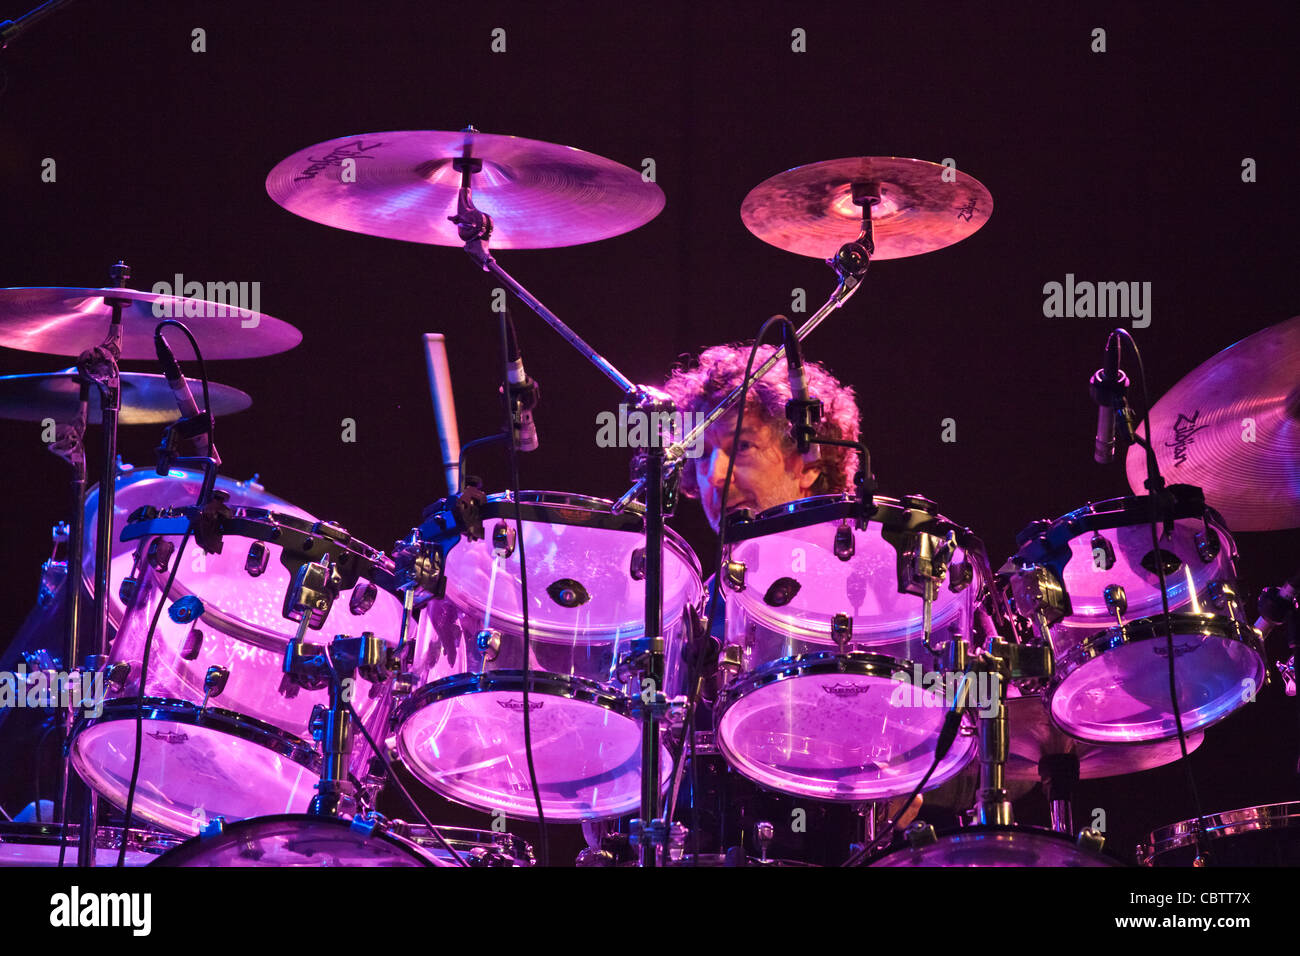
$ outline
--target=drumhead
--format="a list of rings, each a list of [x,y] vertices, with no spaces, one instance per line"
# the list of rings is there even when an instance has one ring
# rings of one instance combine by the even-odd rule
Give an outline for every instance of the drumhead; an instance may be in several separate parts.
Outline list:
[[[421,781],[449,799],[489,811],[500,810],[515,817],[536,818],[523,735],[523,671],[504,670],[446,678],[420,689],[399,709],[397,743],[401,758]],[[636,811],[640,804],[641,723],[630,715],[628,699],[594,682],[568,676],[533,672],[529,701],[532,747],[543,811],[548,820],[575,821],[610,818]],[[671,777],[671,757],[666,747],[660,746],[661,785]]]
[[[478,541],[461,540],[448,552],[446,597],[458,607],[485,614],[485,626],[519,633],[523,627],[520,549],[516,544],[508,557],[499,554],[493,540],[496,526],[504,526],[503,533],[514,534],[514,516],[521,518],[528,577],[530,635],[539,640],[580,640],[585,635],[606,643],[613,635],[639,636],[644,631],[645,575],[633,573],[634,552],[645,550],[644,518],[633,510],[614,515],[609,500],[560,493],[531,491],[521,493],[518,506],[508,495],[491,495],[482,510],[485,537]],[[672,529],[665,529],[662,618],[667,622],[679,616],[688,603],[698,601],[703,591],[698,560],[689,547]]]
[[[1005,827],[983,825],[966,828],[939,836],[938,842],[922,847],[903,846],[875,858],[867,865],[875,867],[1115,867],[1124,865],[1096,851],[1079,847],[1069,836],[1049,831],[1018,827]]]
[[[716,739],[729,764],[762,787],[821,800],[855,803],[885,799],[913,792],[933,762],[940,731],[948,711],[945,688],[916,686],[911,663],[879,655],[822,653],[775,661],[727,688],[723,695]],[[957,774],[974,757],[977,747],[971,720],[963,718],[964,727],[926,785],[935,788]]]
[[[332,867],[345,866],[368,867],[422,867],[452,865],[436,859],[411,842],[393,834],[351,826],[348,821],[300,814],[286,814],[247,820],[225,825],[220,833],[193,837],[149,864],[160,867]]]

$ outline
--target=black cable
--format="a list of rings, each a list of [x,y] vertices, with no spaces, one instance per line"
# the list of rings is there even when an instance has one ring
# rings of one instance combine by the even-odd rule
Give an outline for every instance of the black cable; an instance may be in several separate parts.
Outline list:
[[[475,439],[462,446],[458,459],[458,483],[457,494],[463,493],[465,488],[465,468],[466,452],[473,448],[486,444],[506,440],[510,437],[505,434],[497,434]]]
[[[1170,697],[1174,715],[1183,766],[1197,821],[1192,832],[1197,857],[1201,857],[1200,832],[1204,816],[1198,790],[1188,756],[1186,736],[1176,691],[1176,674],[1172,619],[1164,564],[1159,543],[1158,514],[1160,497],[1165,492],[1165,484],[1159,473],[1151,441],[1150,404],[1144,365],[1137,344],[1129,332],[1118,327],[1111,335],[1118,335],[1127,340],[1138,364],[1141,383],[1148,471],[1147,486],[1152,505],[1150,527],[1155,568],[1161,591],[1163,617],[1166,629],[1166,641]]]
[[[123,836],[115,866],[124,868],[127,846],[126,831],[130,830],[135,794],[138,784],[142,752],[144,698],[153,641],[163,608],[172,590],[179,567],[182,561],[192,533],[192,528],[187,528],[180,546],[174,554],[172,567],[165,586],[159,594],[158,599],[146,638],[142,658],[136,705],[135,732],[135,745],[131,777],[124,809]]]
[[[173,326],[181,330],[190,342],[199,366],[200,375],[203,387],[203,411],[208,412],[211,426],[209,434],[209,445],[215,444],[213,433],[215,429],[215,417],[210,414],[211,408],[209,390],[209,380],[204,360],[196,340],[188,328],[180,322],[174,319],[165,319],[156,326],[155,334],[161,337],[162,329],[169,325]]]
[[[543,807],[536,775],[532,743],[529,699],[532,681],[530,624],[525,547],[525,536],[520,516],[521,509],[517,438],[513,422],[509,382],[510,350],[508,340],[507,324],[510,320],[508,308],[501,311],[499,324],[501,337],[503,369],[503,390],[507,420],[506,425],[509,438],[509,456],[516,536],[516,545],[520,558],[520,579],[523,628],[523,718],[526,760],[539,826],[539,862],[542,867],[549,867],[549,843]]]

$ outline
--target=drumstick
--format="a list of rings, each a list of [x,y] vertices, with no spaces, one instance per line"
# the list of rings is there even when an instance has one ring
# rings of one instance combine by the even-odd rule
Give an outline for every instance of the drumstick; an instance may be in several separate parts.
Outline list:
[[[444,334],[427,332],[423,337],[425,345],[427,369],[449,494],[456,494],[459,488],[459,468],[460,443]]]

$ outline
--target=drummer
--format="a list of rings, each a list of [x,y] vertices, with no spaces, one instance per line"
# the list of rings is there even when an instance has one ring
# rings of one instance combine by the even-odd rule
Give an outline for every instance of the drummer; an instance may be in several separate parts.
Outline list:
[[[798,454],[785,413],[785,404],[792,396],[784,363],[750,383],[739,442],[735,442],[736,412],[729,412],[706,431],[700,453],[681,470],[681,489],[687,496],[699,498],[710,525],[718,531],[723,515],[723,491],[734,446],[735,463],[726,497],[726,513],[745,508],[755,515],[774,506],[812,496],[843,493],[851,488],[858,465],[858,452],[841,446],[813,444],[808,455]],[[707,413],[743,381],[752,346],[746,342],[708,347],[695,359],[676,366],[664,386],[680,412]],[[821,365],[805,360],[804,368],[811,396],[824,404],[818,435],[856,442],[860,429],[860,415],[852,387],[843,384]],[[752,367],[759,368],[774,352],[773,346],[760,346]],[[919,795],[900,821],[900,828],[916,817],[922,802]],[[903,798],[897,798],[887,807],[890,816],[897,811]],[[724,631],[720,620],[714,620],[713,633],[720,638]],[[707,717],[697,725],[702,729],[712,725]]]
[[[857,465],[857,451],[839,446],[813,444],[809,455],[798,455],[783,409],[792,396],[784,367],[780,365],[751,383],[726,506],[728,513],[743,508],[755,514],[774,506],[810,496],[841,493],[850,488]],[[742,382],[751,347],[745,343],[705,348],[696,361],[675,367],[664,387],[681,412],[706,413]],[[719,530],[723,495],[737,418],[734,411],[715,422],[705,434],[701,454],[682,468],[681,489],[687,496],[698,497],[712,528]],[[857,440],[859,432],[859,412],[853,391],[815,362],[804,362],[811,396],[824,403],[819,433],[831,438]],[[761,346],[753,366],[758,368],[773,354],[773,346]]]

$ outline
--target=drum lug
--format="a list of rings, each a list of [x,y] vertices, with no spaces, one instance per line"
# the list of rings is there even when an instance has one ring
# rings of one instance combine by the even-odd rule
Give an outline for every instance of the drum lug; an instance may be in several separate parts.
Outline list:
[[[950,593],[956,594],[966,589],[974,580],[974,567],[969,561],[960,561],[950,565],[948,585]]]
[[[629,575],[634,580],[640,581],[645,579],[647,572],[647,566],[646,551],[645,547],[636,548],[631,552],[629,570]]]
[[[1014,604],[1021,615],[1032,620],[1042,619],[1047,625],[1055,624],[1071,613],[1072,609],[1068,596],[1061,582],[1049,568],[1036,565],[1017,570],[1011,577]],[[1048,634],[1041,634],[1044,640],[1048,639]]]
[[[1211,604],[1216,610],[1229,613],[1236,607],[1237,597],[1231,585],[1217,579],[1210,581],[1207,587],[1207,595]]]
[[[1195,544],[1198,555],[1202,562],[1207,564],[1212,562],[1220,553],[1222,545],[1218,534],[1207,522],[1204,523],[1203,530],[1195,535]]]
[[[1094,532],[1090,541],[1090,547],[1093,559],[1094,569],[1100,571],[1109,571],[1114,567],[1116,560],[1114,549],[1110,542],[1098,532]]]
[[[171,558],[175,550],[175,546],[171,541],[155,537],[149,544],[147,552],[147,562],[157,573],[162,574],[166,572]]]
[[[723,582],[732,590],[738,592],[744,591],[746,587],[746,574],[747,568],[744,562],[732,560],[725,563],[723,570]]]
[[[497,658],[502,641],[503,634],[498,629],[485,629],[478,632],[475,639],[475,646],[482,655],[485,662],[493,662]]]
[[[190,661],[196,660],[202,646],[204,634],[197,628],[193,628],[187,635],[183,644],[180,655],[183,660]]]
[[[852,640],[853,630],[853,620],[851,616],[843,612],[834,614],[832,621],[832,637],[841,653],[846,653]]]
[[[855,539],[852,526],[846,522],[836,528],[833,543],[833,555],[843,562],[848,562],[854,556],[856,548]]]
[[[245,572],[252,577],[259,577],[266,571],[269,562],[270,550],[263,541],[255,541],[250,545],[245,562]]]
[[[1121,585],[1111,584],[1104,589],[1103,596],[1108,610],[1115,616],[1117,624],[1120,628],[1124,627],[1123,615],[1127,612],[1128,604],[1125,590]]]
[[[932,825],[922,821],[917,821],[908,826],[904,832],[905,837],[912,848],[918,849],[937,844],[937,834]]]
[[[744,648],[737,644],[727,644],[722,649],[718,659],[717,668],[724,684],[729,683],[739,674],[743,666]]]
[[[1076,844],[1080,849],[1099,854],[1103,851],[1105,837],[1101,831],[1090,826],[1080,831],[1076,839]]]
[[[374,582],[366,581],[354,587],[349,600],[349,611],[355,616],[361,616],[368,612],[376,601],[378,590]]]
[[[493,552],[498,558],[507,559],[513,555],[516,545],[516,531],[514,527],[502,520],[494,525],[492,533],[492,544]]]

